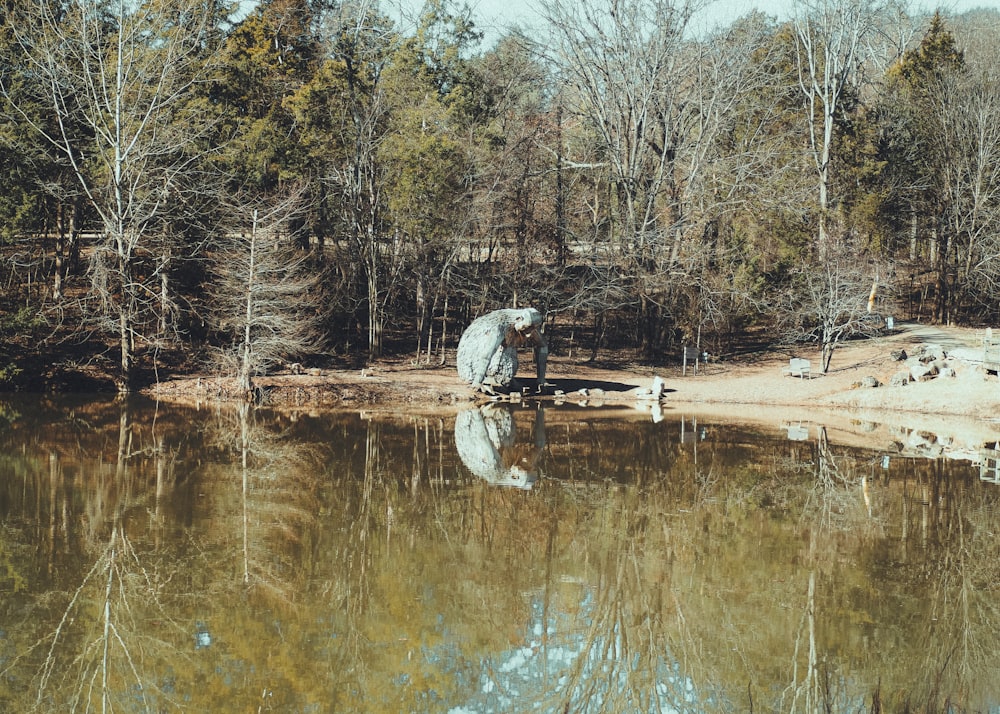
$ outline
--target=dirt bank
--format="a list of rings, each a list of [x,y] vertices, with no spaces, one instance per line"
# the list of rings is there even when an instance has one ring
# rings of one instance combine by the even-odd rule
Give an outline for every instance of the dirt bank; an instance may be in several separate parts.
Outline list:
[[[814,373],[810,380],[783,375],[789,352],[760,352],[737,359],[712,361],[693,374],[682,376],[680,367],[654,368],[628,364],[609,368],[553,355],[549,361],[547,400],[563,400],[589,404],[638,404],[648,409],[649,401],[636,400],[637,392],[649,387],[655,375],[664,378],[667,391],[660,403],[661,410],[686,414],[711,414],[717,418],[775,423],[819,423],[848,431],[874,423],[891,428],[963,435],[960,442],[974,444],[999,436],[1000,386],[996,375],[981,366],[981,331],[904,323],[882,338],[848,343],[837,349],[828,374]],[[475,396],[459,381],[453,364],[430,368],[398,361],[380,363],[363,370],[310,370],[301,374],[283,374],[257,380],[264,402],[287,408],[362,408],[373,411],[455,411],[473,404]],[[147,393],[162,400],[201,404],[241,398],[232,380],[205,376],[155,384]],[[890,386],[891,377],[905,367],[892,353],[919,354],[927,344],[939,344],[946,353],[944,364],[953,371],[927,381],[911,382],[905,386]],[[804,349],[795,356],[811,359],[815,370],[819,356]],[[876,379],[880,387],[860,386],[867,376]]]

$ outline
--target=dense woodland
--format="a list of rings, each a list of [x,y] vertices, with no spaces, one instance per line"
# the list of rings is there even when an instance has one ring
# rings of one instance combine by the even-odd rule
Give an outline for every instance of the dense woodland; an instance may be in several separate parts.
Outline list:
[[[825,370],[838,341],[884,329],[886,316],[985,325],[1000,318],[1000,13],[993,9],[927,17],[891,0],[796,0],[788,20],[753,13],[710,27],[700,0],[539,0],[545,21],[528,29],[511,28],[486,44],[466,5],[432,0],[411,20],[367,0],[264,0],[249,8],[217,0],[9,0],[0,7],[0,279],[0,376],[6,388],[88,388],[87,374],[111,375],[121,391],[205,364],[249,380],[290,361],[319,366],[403,355],[422,364],[445,361],[468,321],[497,307],[532,305],[544,313],[552,352],[593,357],[612,347],[653,362],[674,359],[682,343],[725,355],[753,336],[821,349]]]

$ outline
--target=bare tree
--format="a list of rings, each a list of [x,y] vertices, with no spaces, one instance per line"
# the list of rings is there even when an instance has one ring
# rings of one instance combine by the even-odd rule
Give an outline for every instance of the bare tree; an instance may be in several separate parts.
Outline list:
[[[892,91],[886,102],[892,122],[889,132],[892,142],[891,168],[897,184],[894,188],[902,205],[910,212],[911,259],[925,258],[936,279],[934,317],[942,322],[952,320],[964,299],[970,297],[992,310],[1000,287],[1000,244],[997,239],[1000,222],[1000,174],[997,169],[1000,152],[1000,102],[994,56],[989,44],[989,34],[974,32],[966,41],[971,49],[966,54],[940,14],[934,14],[920,44],[906,53],[893,70]],[[925,239],[926,251],[918,251],[920,237]]]
[[[18,3],[9,20],[17,45],[37,80],[35,101],[43,102],[56,120],[42,125],[30,105],[4,85],[2,90],[22,119],[67,160],[88,202],[100,221],[102,234],[91,261],[91,294],[97,304],[100,327],[117,337],[120,351],[120,390],[130,391],[134,377],[137,343],[145,337],[144,321],[161,306],[158,268],[138,270],[141,261],[156,263],[167,251],[155,245],[165,215],[171,212],[194,158],[186,151],[206,126],[205,117],[192,118],[188,94],[203,71],[216,11],[213,4],[195,0],[166,0],[152,4],[130,0],[69,0],[63,3]]]
[[[559,91],[568,119],[566,123],[581,133],[586,158],[568,152],[561,157],[559,169],[591,172],[595,179],[595,205],[600,205],[601,242],[606,242],[608,260],[636,279],[640,317],[635,326],[644,349],[651,352],[659,346],[665,333],[663,317],[671,301],[670,292],[678,277],[675,269],[690,223],[688,196],[692,170],[697,170],[697,151],[692,149],[701,103],[690,96],[696,85],[695,54],[689,51],[686,33],[697,4],[696,0],[645,0],[635,3],[620,3],[609,0],[547,0],[542,7],[551,34],[548,51],[564,88]]]
[[[885,2],[870,3],[863,0],[797,0],[794,19],[798,84],[801,91],[808,130],[809,150],[817,175],[818,231],[819,257],[823,257],[827,245],[829,213],[831,206],[830,188],[832,183],[831,168],[838,114],[843,111],[846,94],[859,83],[869,42],[880,32],[877,21],[884,9]]]
[[[945,217],[945,228],[955,241],[957,269],[956,280],[962,281],[964,290],[991,306],[1000,292],[1000,118],[1000,90],[994,68],[953,77],[947,99],[942,96],[941,129],[950,140],[950,150],[944,155],[948,160],[941,168],[948,178]]]
[[[652,242],[662,229],[657,209],[658,199],[670,186],[682,127],[680,91],[684,77],[690,76],[682,50],[685,30],[693,12],[692,3],[657,0],[623,4],[593,0],[574,2],[547,0],[542,6],[552,34],[550,51],[569,89],[564,94],[567,106],[596,134],[614,187],[617,205],[611,237],[629,244],[641,257],[656,249]]]
[[[882,327],[881,317],[869,311],[870,297],[880,271],[879,267],[858,256],[843,240],[832,241],[828,247],[826,260],[815,265],[804,265],[794,274],[791,286],[783,296],[779,312],[779,325],[784,338],[792,342],[804,342],[818,344],[821,352],[821,372],[828,372],[834,351],[841,340],[857,336],[871,336]],[[883,266],[880,272],[884,275],[888,272]]]
[[[574,132],[590,131],[594,140],[567,142],[567,156],[559,164],[563,171],[585,171],[600,176],[594,202],[599,208],[603,234],[595,236],[611,245],[604,255],[635,280],[643,345],[648,352],[658,349],[671,327],[697,332],[705,315],[699,301],[683,300],[679,294],[704,281],[708,266],[724,258],[727,248],[718,226],[719,218],[754,196],[768,193],[765,184],[788,171],[786,160],[776,172],[773,167],[777,145],[767,127],[775,121],[774,103],[754,102],[774,84],[774,75],[758,47],[774,30],[758,19],[698,38],[693,23],[702,4],[696,0],[649,0],[628,4],[605,0],[588,0],[578,3],[550,0],[543,5],[551,34],[549,50],[564,87],[560,89]],[[585,159],[571,153],[580,146],[596,151]]]
[[[288,227],[304,209],[302,192],[293,192],[276,200],[249,202],[237,208],[237,216],[242,232],[224,238],[225,245],[215,254],[213,271],[217,277],[213,290],[213,321],[230,340],[219,352],[220,363],[236,375],[240,389],[250,397],[253,393],[253,377],[263,374],[285,360],[309,352],[319,343],[322,314],[319,307],[318,292],[320,277],[308,264],[309,254],[296,247]]]
[[[371,0],[364,0],[357,4],[345,3],[327,17],[327,33],[331,40],[327,48],[333,73],[338,79],[339,101],[331,105],[328,121],[337,128],[332,142],[335,159],[326,170],[324,180],[340,197],[345,236],[356,252],[365,276],[368,319],[368,350],[370,358],[381,354],[388,306],[394,294],[397,280],[403,270],[405,253],[400,234],[390,231],[386,217],[386,168],[380,158],[379,149],[389,132],[390,99],[383,75],[396,39],[385,17],[378,13]]]

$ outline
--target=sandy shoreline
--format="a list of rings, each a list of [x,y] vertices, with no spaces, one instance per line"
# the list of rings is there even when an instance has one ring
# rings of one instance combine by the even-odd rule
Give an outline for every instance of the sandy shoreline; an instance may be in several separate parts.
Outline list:
[[[802,379],[781,373],[788,360],[788,353],[760,353],[737,360],[712,361],[696,374],[681,375],[681,367],[655,368],[631,365],[613,368],[578,362],[556,355],[549,360],[547,400],[562,400],[594,406],[601,404],[627,404],[649,409],[647,404],[636,395],[650,386],[655,375],[664,378],[667,391],[659,403],[664,414],[702,415],[721,420],[772,425],[799,424],[823,425],[828,429],[870,436],[874,430],[885,429],[897,439],[917,432],[952,449],[977,449],[987,442],[1000,439],[1000,383],[996,374],[985,371],[975,358],[981,354],[982,335],[978,330],[902,323],[895,332],[878,339],[847,343],[836,350],[829,373]],[[470,390],[459,381],[453,364],[431,368],[389,361],[363,370],[310,370],[305,373],[277,375],[258,381],[266,400],[275,407],[299,409],[343,408],[387,412],[454,412],[476,403]],[[239,399],[232,380],[204,376],[155,384],[147,393],[161,400],[198,404]],[[892,357],[900,349],[913,356],[929,344],[940,345],[946,353],[942,363],[954,374],[892,387],[889,380],[906,365]],[[795,356],[810,358],[816,371],[819,356],[804,349]],[[859,387],[865,377],[875,377],[881,387]],[[533,383],[530,367],[525,379]]]

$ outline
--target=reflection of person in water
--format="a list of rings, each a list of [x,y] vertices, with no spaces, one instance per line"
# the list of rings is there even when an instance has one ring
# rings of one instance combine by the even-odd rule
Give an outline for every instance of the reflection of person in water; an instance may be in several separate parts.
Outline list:
[[[540,408],[536,410],[533,431],[533,444],[516,444],[514,418],[510,409],[502,405],[489,404],[479,408],[474,408],[461,412],[456,416],[455,431],[456,448],[462,461],[469,470],[492,485],[511,486],[529,490],[537,479],[538,463],[545,446],[544,410]]]

